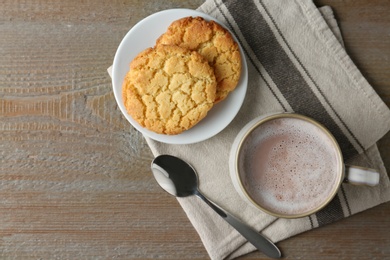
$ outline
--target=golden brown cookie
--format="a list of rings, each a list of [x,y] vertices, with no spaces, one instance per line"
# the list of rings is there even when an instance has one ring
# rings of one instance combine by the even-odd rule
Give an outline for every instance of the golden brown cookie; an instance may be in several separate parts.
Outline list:
[[[236,88],[240,77],[241,69],[241,61],[239,47],[229,32],[217,23],[213,21],[207,21],[200,17],[186,17],[175,21],[169,26],[167,30],[156,42],[156,44],[177,45],[198,52],[207,59],[214,70],[217,82],[217,86],[216,103],[226,98],[227,95]]]
[[[160,45],[153,48],[149,48],[140,53],[130,64],[130,69],[124,79],[122,92],[124,103],[128,113],[142,126],[157,133],[162,134],[174,135],[190,128],[203,119],[214,104],[216,89],[216,82],[213,70],[205,59],[199,53],[177,46],[170,46]]]

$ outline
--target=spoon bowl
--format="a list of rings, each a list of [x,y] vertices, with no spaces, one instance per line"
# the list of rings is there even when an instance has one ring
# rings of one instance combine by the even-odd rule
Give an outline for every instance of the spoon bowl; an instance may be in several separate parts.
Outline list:
[[[154,176],[161,187],[166,191],[172,195],[178,197],[185,197],[195,195],[198,185],[198,177],[195,171],[192,166],[181,160],[175,157],[167,155],[163,155],[155,158],[153,161],[151,166]],[[181,174],[174,174],[178,172]]]
[[[281,253],[274,243],[239,220],[223,209],[215,203],[206,198],[198,189],[198,177],[194,168],[186,162],[176,157],[169,155],[160,155],[153,160],[151,164],[151,169],[156,180],[161,187],[170,194],[177,197],[185,197],[195,195],[205,202],[217,213],[237,230],[242,235],[260,251],[261,251],[268,256],[274,258],[281,258]]]

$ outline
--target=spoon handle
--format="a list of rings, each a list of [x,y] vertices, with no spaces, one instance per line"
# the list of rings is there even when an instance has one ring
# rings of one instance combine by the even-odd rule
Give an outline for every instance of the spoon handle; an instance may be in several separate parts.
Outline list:
[[[272,258],[281,258],[281,253],[277,246],[270,240],[240,221],[232,215],[224,210],[219,206],[215,203],[209,200],[198,191],[195,195],[200,198],[233,227],[244,237],[251,243],[260,251],[266,255]]]

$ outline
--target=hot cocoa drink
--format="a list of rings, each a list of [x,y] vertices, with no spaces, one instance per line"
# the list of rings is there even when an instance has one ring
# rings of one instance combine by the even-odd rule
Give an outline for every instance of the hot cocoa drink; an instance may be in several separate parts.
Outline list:
[[[244,150],[240,153],[239,164],[242,182],[250,197],[259,205],[265,209],[278,214],[299,216],[315,210],[327,203],[338,188],[340,180],[340,168],[342,163],[339,157],[337,147],[331,137],[321,128],[311,123],[301,119],[290,117],[283,117],[270,120],[262,124],[250,133],[242,146]]]

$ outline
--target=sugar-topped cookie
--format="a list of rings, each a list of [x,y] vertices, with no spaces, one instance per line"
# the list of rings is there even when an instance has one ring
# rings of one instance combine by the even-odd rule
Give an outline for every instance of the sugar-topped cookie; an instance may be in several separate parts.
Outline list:
[[[206,59],[196,52],[177,46],[159,45],[153,48],[149,48],[138,54],[136,58],[130,63],[130,69],[124,79],[122,92],[124,103],[128,113],[142,126],[150,130],[160,134],[175,135],[191,128],[207,115],[207,113],[212,107],[214,103],[216,94],[216,81],[213,70],[208,63]]]
[[[157,45],[165,44],[166,45],[177,45],[198,52],[207,59],[210,65],[214,68],[217,84],[216,103],[226,98],[228,94],[236,88],[240,77],[241,69],[241,61],[239,48],[229,31],[224,28],[214,21],[207,21],[200,17],[186,17],[175,21],[169,26],[167,30],[156,42]]]

